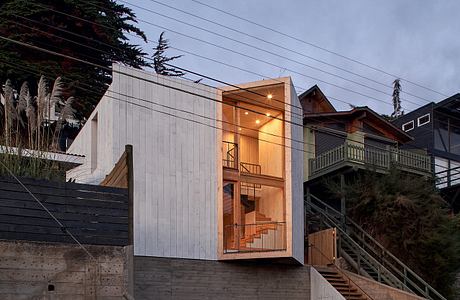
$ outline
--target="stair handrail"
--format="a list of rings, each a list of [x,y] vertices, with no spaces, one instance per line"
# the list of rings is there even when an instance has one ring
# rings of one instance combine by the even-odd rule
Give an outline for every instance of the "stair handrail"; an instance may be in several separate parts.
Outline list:
[[[355,282],[344,272],[336,265],[335,265],[334,261],[330,260],[330,258],[325,255],[320,249],[313,244],[308,244],[308,247],[312,247],[316,249],[330,264],[328,265],[331,265],[342,275],[350,282],[352,282],[356,287],[359,290],[367,297],[371,300],[375,300],[368,294]]]
[[[383,254],[391,258],[398,264],[402,267],[403,271],[398,270],[393,264],[387,261],[385,262],[389,265],[402,276],[405,278],[403,280],[410,282],[413,287],[415,288],[426,297],[432,299],[430,296],[430,292],[437,296],[438,298],[444,300],[448,300],[434,289],[431,285],[426,282],[406,265],[382,245],[350,218],[345,218],[346,222],[350,224],[362,234],[367,238],[381,250]],[[327,214],[327,210],[331,210],[334,214],[338,214],[340,216],[344,215],[314,195],[310,194],[310,196],[323,205],[327,208],[326,212]],[[415,278],[419,283],[418,285],[406,276],[409,274]],[[381,258],[385,260],[385,258],[382,254]],[[362,241],[363,243],[367,244],[363,239]],[[367,245],[371,248],[373,246]],[[422,285],[424,289],[419,286]],[[317,208],[321,208],[315,205]]]
[[[392,282],[389,278],[384,278],[387,283],[394,286],[398,285],[402,288],[406,288],[408,291],[413,292],[408,285],[404,283],[387,269],[387,268],[374,257],[371,255],[357,243],[341,228],[338,228],[346,239],[344,240],[352,243],[354,247],[358,248],[361,253],[366,253],[373,261],[382,266],[384,271],[387,271],[396,283]],[[343,224],[338,224],[336,220],[331,220],[328,216],[324,214],[325,211],[316,205],[311,203],[317,211],[321,212],[332,224],[331,226],[335,226],[339,227]],[[402,279],[410,283],[417,291],[423,295],[428,296],[426,291],[423,290],[417,285],[408,278]],[[379,274],[382,275],[377,267],[377,271],[374,266],[368,262],[367,262],[372,269]],[[325,203],[322,203],[330,209],[334,210],[335,213],[340,213]],[[394,269],[396,268],[390,263],[386,262],[388,264]],[[405,276],[397,270],[400,275]],[[322,201],[315,197],[317,199],[322,202]]]
[[[393,274],[383,265],[376,259],[371,255],[357,243],[339,226],[335,223],[337,222],[333,220],[326,214],[316,205],[310,202],[310,205],[323,215],[332,224],[329,226],[337,226],[337,230],[338,230],[342,237],[350,244],[359,251],[359,255],[363,258],[367,256],[366,260],[370,268],[372,268],[375,272],[379,273],[384,281],[393,286],[397,284],[402,287],[406,286],[400,279]]]

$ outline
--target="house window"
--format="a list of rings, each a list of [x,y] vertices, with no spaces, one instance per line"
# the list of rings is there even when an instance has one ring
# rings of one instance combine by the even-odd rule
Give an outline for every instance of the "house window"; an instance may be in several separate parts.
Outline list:
[[[411,121],[406,123],[402,125],[402,130],[406,132],[407,132],[414,129],[415,125],[414,124],[414,120]]]
[[[426,114],[422,116],[417,119],[417,126],[422,126],[426,124],[430,123],[430,114],[428,114],[430,113]]]

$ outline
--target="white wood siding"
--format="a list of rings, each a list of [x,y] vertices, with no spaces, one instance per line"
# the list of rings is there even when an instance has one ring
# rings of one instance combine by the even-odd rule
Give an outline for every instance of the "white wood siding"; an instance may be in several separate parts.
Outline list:
[[[304,147],[303,140],[303,128],[302,111],[300,103],[295,90],[291,81],[286,84],[286,98],[288,103],[286,105],[286,117],[285,136],[289,138],[285,141],[286,147],[286,195],[291,194],[292,208],[291,206],[292,220],[292,256],[299,262],[304,263],[304,211],[303,188],[303,151]]]
[[[158,85],[151,82],[173,86],[194,93],[216,99],[217,93],[215,89],[183,80],[165,77],[114,64],[113,82],[93,114],[98,114],[98,159],[97,168],[91,173],[91,122],[88,121],[68,151],[86,155],[86,164],[69,172],[68,177],[76,178],[80,182],[99,183],[110,171],[122,153],[126,144],[133,144],[134,158],[134,241],[135,255],[205,259],[217,260],[217,190],[221,183],[217,181],[217,169],[221,166],[217,159],[217,140],[216,121],[216,102]]]

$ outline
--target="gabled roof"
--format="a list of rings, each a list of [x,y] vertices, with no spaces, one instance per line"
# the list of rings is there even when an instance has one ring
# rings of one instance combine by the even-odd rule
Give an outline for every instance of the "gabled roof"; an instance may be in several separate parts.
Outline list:
[[[309,113],[332,112],[336,112],[335,108],[317,85],[315,85],[310,88],[298,96],[300,102],[302,106],[304,114]]]
[[[401,143],[405,143],[414,139],[411,136],[394,125],[366,106],[364,107],[356,107],[349,111],[332,112],[318,113],[304,114],[304,123],[319,122],[342,121],[347,123],[357,119],[362,119],[366,120],[368,124],[374,125],[373,127],[379,128],[380,130],[385,132],[391,135]]]

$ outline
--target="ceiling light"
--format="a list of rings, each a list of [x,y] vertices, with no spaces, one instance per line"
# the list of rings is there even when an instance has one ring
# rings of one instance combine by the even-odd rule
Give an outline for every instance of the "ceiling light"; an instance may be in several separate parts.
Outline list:
[[[269,117],[272,115],[270,113],[266,113],[266,116]]]
[[[273,97],[273,95],[271,93],[267,95],[268,100],[269,99],[272,99]]]
[[[245,114],[246,115],[250,114],[246,111]]]
[[[257,119],[255,122],[257,123],[255,124],[259,124],[260,122],[261,121]]]
[[[241,131],[243,129],[241,127],[237,130]]]

